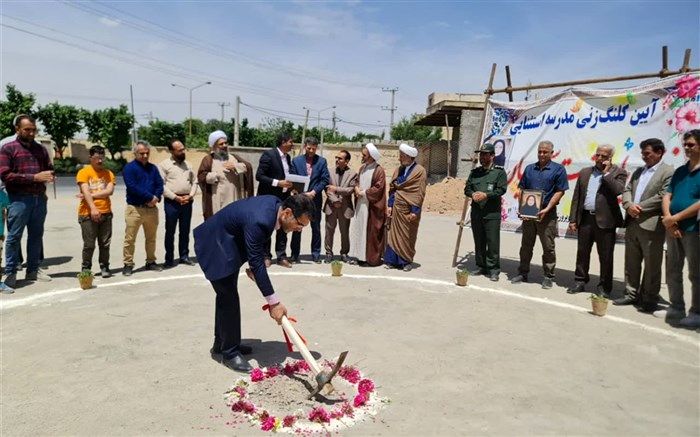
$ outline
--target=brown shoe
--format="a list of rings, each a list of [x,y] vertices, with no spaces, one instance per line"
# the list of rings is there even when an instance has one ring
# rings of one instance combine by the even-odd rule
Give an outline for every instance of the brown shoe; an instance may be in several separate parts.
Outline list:
[[[292,267],[292,265],[289,260],[285,259],[283,259],[278,261],[277,260],[277,264],[283,267],[290,268]]]
[[[270,267],[272,263],[271,259],[267,258],[266,257],[264,261],[266,268],[269,268]]]

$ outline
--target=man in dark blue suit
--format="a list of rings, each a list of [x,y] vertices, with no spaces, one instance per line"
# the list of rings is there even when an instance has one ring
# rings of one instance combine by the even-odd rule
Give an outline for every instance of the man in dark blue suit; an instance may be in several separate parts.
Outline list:
[[[273,231],[284,232],[299,231],[308,224],[315,213],[313,200],[303,195],[292,196],[282,201],[272,195],[263,195],[235,202],[225,207],[194,229],[195,251],[200,266],[216,292],[215,331],[213,347],[210,352],[213,359],[236,371],[248,372],[252,368],[242,355],[253,352],[249,346],[241,345],[241,332],[240,309],[237,283],[240,267],[248,261],[251,276],[270,306],[270,316],[279,323],[286,310],[273,288],[266,269],[265,260],[268,248],[267,243]]]
[[[315,213],[311,223],[312,237],[311,246],[312,258],[315,263],[320,263],[321,235],[320,227],[322,208],[322,194],[329,182],[330,178],[326,159],[316,154],[318,144],[318,140],[313,137],[307,137],[304,143],[305,154],[295,157],[292,161],[292,173],[303,176],[310,176],[308,191],[303,194],[313,200],[315,205]],[[300,252],[301,236],[301,232],[293,232],[291,243],[291,252],[292,262],[298,262]]]
[[[256,173],[256,180],[259,182],[257,195],[273,195],[284,201],[291,193],[292,183],[286,180],[287,175],[291,173],[291,158],[289,154],[293,146],[292,137],[287,134],[280,134],[277,139],[277,147],[266,151],[261,155]],[[292,264],[287,260],[286,253],[287,236],[285,232],[277,231],[275,239],[275,250],[278,264],[282,266],[290,268]],[[268,268],[271,263],[271,237],[268,238],[266,251],[265,264]]]

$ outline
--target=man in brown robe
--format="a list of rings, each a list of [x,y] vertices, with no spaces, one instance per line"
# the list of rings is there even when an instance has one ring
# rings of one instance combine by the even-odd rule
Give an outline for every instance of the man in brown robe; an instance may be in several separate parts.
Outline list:
[[[222,131],[216,131],[209,135],[209,144],[212,149],[210,154],[204,157],[199,166],[197,178],[202,194],[203,215],[205,220],[228,204],[240,199],[254,196],[253,170],[251,163],[232,153],[228,153],[227,135]]]
[[[358,182],[354,189],[355,197],[355,214],[351,226],[350,237],[351,245],[349,255],[351,264],[358,263],[363,266],[377,266],[382,264],[382,256],[385,245],[384,230],[386,214],[386,185],[385,170],[376,162],[382,157],[375,145],[369,142],[362,150],[362,165],[358,172]]]
[[[387,211],[390,221],[386,251],[384,256],[385,268],[391,269],[395,268],[410,272],[415,254],[415,247],[421,214],[421,209],[426,190],[427,174],[425,168],[414,161],[418,153],[417,149],[406,144],[401,144],[399,157],[401,166],[395,170],[391,180]]]

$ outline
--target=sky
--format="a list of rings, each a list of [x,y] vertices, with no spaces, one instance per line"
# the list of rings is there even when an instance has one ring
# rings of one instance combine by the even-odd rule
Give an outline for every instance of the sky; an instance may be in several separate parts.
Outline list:
[[[389,123],[390,94],[382,88],[397,88],[395,120],[426,111],[428,95],[433,92],[480,94],[486,87],[492,63],[498,63],[495,87],[505,87],[504,66],[509,64],[514,85],[658,72],[661,68],[661,46],[669,45],[669,69],[679,69],[685,48],[692,49],[691,67],[700,65],[700,1],[472,1],[454,2],[363,1],[331,2],[291,1],[262,2],[200,1],[0,1],[0,83],[13,83],[23,92],[34,92],[40,105],[54,101],[94,109],[129,103],[130,84],[134,91],[134,110],[139,124],[147,124],[150,117],[179,122],[189,116],[188,89],[209,81],[213,82],[193,91],[193,118],[221,118],[221,102],[227,119],[233,116],[236,96],[242,98],[241,115],[256,126],[267,117],[281,116],[303,125],[305,107],[310,109],[310,125],[330,126],[334,106],[340,132],[352,134],[358,131],[380,133]],[[539,91],[541,98],[554,91]]]

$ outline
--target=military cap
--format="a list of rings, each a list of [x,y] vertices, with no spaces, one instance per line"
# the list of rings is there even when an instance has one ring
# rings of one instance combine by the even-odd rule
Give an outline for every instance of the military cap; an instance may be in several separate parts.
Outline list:
[[[495,148],[493,144],[489,143],[484,143],[478,151],[480,153],[490,153],[495,154]]]

